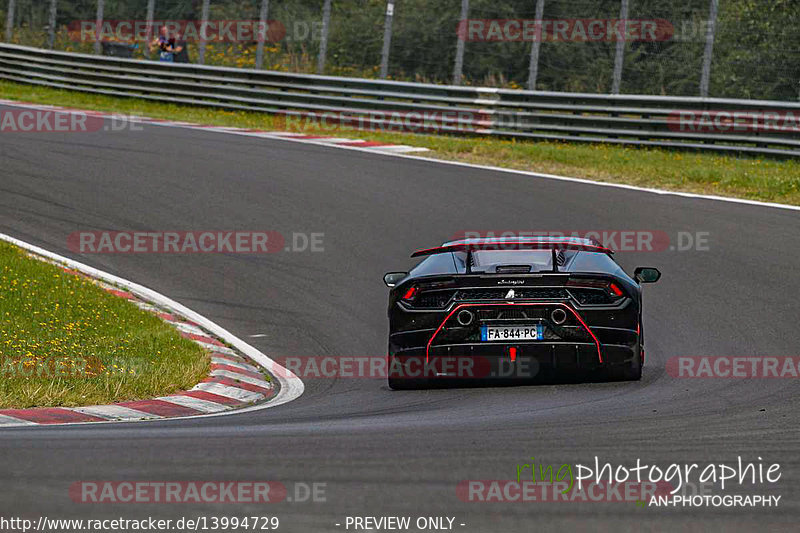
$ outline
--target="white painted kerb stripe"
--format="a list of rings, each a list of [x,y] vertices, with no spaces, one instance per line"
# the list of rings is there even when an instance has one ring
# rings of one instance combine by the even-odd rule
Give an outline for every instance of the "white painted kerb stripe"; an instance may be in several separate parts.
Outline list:
[[[245,363],[240,363],[221,358],[211,357],[212,364],[225,365],[236,368],[253,372],[259,372],[259,369]]]
[[[170,321],[166,321],[180,331],[197,335],[207,336],[207,333],[202,330],[201,329],[186,323]]]
[[[155,313],[163,312],[162,311],[156,307],[151,305],[144,302],[135,301],[132,303],[138,307],[143,310],[149,311]]]
[[[117,405],[106,405],[102,406],[94,406],[70,408],[70,410],[79,412],[85,414],[111,420],[136,420],[156,418],[164,418],[159,415],[152,414],[126,407]]]
[[[237,356],[239,355],[236,352],[226,347],[220,346],[213,344],[195,340],[195,342],[207,350],[213,352],[221,353],[226,355]]]
[[[17,426],[38,425],[34,422],[33,422],[4,415],[0,415],[0,426]]]
[[[268,382],[262,379],[260,379],[230,371],[221,369],[216,369],[211,371],[210,375],[230,378],[241,382],[250,384],[269,389],[273,386]]]
[[[231,409],[233,407],[227,405],[183,395],[176,395],[157,398],[156,399],[207,413],[215,413]]]
[[[204,382],[197,385],[192,389],[211,393],[245,402],[254,402],[264,397],[264,394],[249,391],[217,383]]]

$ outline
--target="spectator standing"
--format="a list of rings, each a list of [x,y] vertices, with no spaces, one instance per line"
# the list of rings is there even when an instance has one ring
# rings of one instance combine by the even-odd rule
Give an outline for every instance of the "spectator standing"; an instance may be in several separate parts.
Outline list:
[[[152,51],[159,50],[159,61],[169,62],[173,62],[174,58],[174,38],[171,38],[167,29],[166,26],[161,26],[160,29],[159,34],[153,41],[150,46]]]
[[[173,59],[175,63],[191,63],[190,58],[188,52],[188,47],[187,42],[180,32],[175,32],[173,39],[173,49],[174,53],[173,55]]]

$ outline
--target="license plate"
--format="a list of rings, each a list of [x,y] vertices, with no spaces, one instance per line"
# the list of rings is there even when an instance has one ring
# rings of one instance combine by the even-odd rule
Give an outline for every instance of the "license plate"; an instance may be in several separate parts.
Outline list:
[[[543,327],[541,324],[526,326],[507,326],[503,327],[481,326],[481,340],[485,342],[494,342],[532,340],[541,340]]]

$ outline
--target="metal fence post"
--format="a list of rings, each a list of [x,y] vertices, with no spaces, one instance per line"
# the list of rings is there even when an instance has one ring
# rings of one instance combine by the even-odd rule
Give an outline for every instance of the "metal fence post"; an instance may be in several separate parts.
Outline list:
[[[203,0],[201,15],[201,24],[200,37],[198,45],[198,60],[199,64],[205,64],[206,40],[203,38],[207,36],[208,28],[208,21],[210,6],[210,0]]]
[[[538,76],[538,68],[541,43],[543,36],[543,26],[542,22],[544,11],[544,0],[537,0],[535,17],[536,19],[537,29],[531,49],[529,68],[529,76],[527,85],[527,89],[532,91],[535,90]]]
[[[620,19],[620,23],[623,25],[622,38],[617,40],[612,85],[612,94],[619,94],[620,90],[622,75],[625,48],[627,36],[627,21],[629,10],[629,0],[621,0]]]
[[[54,47],[56,26],[57,14],[57,0],[51,0],[49,9],[48,32],[48,48],[52,50]]]
[[[325,0],[323,7],[323,15],[320,45],[318,58],[317,73],[321,75],[324,71],[326,62],[326,56],[330,25],[331,9],[331,0]]]
[[[256,55],[256,69],[262,69],[264,56],[264,48],[268,33],[268,28],[267,24],[269,5],[269,0],[262,0],[261,5],[259,21],[259,31]]]
[[[14,22],[15,0],[8,0],[7,13],[6,25],[5,30],[5,42],[11,42],[13,30]]]
[[[453,77],[453,85],[460,85],[461,83],[463,71],[463,61],[465,49],[465,42],[467,38],[467,28],[469,12],[469,0],[462,0],[460,19],[459,20],[457,35],[458,36],[455,63]]]
[[[146,17],[146,30],[144,48],[144,52],[147,58],[150,59],[152,58],[152,53],[150,49],[150,42],[153,37],[153,28],[154,16],[155,0],[148,0],[147,6]]]
[[[700,97],[708,97],[709,93],[710,75],[715,37],[719,0],[711,0],[709,17],[707,26],[705,47],[703,59],[700,86]]]
[[[395,4],[395,0],[388,0],[387,5],[385,19],[384,34],[380,74],[380,79],[385,79],[388,75],[388,69],[392,32],[392,27]]]
[[[104,17],[104,0],[97,0],[97,5],[95,25],[94,53],[99,55],[101,52],[101,46],[100,37],[102,29]]]

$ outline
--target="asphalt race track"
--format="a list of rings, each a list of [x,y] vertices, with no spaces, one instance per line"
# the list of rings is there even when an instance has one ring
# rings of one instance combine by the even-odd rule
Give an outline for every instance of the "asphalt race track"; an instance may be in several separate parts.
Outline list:
[[[0,512],[3,516],[83,518],[273,515],[281,519],[280,531],[344,531],[345,516],[455,516],[455,530],[469,532],[555,530],[794,530],[800,517],[800,460],[798,456],[800,401],[796,379],[675,379],[664,371],[669,357],[691,355],[800,356],[797,328],[800,279],[800,212],[573,183],[339,149],[148,125],[141,131],[106,133],[4,133],[0,139],[0,231],[155,289],[213,320],[272,357],[291,355],[348,356],[385,354],[387,330],[384,271],[409,269],[411,250],[440,243],[460,231],[477,229],[626,230],[708,232],[710,251],[620,253],[617,258],[630,273],[637,265],[658,266],[664,274],[660,283],[646,287],[647,362],[641,383],[572,384],[393,392],[376,379],[305,379],[306,393],[296,401],[271,409],[219,418],[69,427],[0,430]],[[641,508],[630,502],[492,503],[462,502],[455,493],[459,481],[509,479],[534,455],[537,465],[592,464],[595,456],[611,464],[735,463],[737,459],[780,463],[783,476],[778,484],[745,487],[741,493],[781,495],[778,508]],[[324,232],[324,251],[254,255],[74,254],[67,247],[67,235],[79,230],[275,230],[284,234]],[[325,482],[325,501],[252,505],[76,504],[68,496],[70,484],[83,480],[278,480],[285,484]]]

